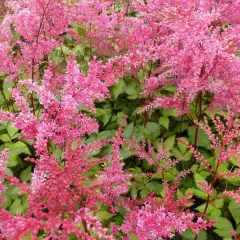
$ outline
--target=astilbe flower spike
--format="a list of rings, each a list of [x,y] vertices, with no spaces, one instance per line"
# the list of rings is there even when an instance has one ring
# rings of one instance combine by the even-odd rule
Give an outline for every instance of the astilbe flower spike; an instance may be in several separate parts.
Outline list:
[[[239,113],[240,79],[240,61],[238,55],[240,39],[239,1],[216,1],[212,0],[174,1],[167,0],[133,1],[123,4],[121,9],[116,8],[116,1],[106,0],[67,1],[63,0],[6,0],[0,7],[0,11],[3,16],[0,31],[0,70],[14,86],[11,95],[17,109],[16,113],[0,110],[0,122],[11,122],[22,132],[19,138],[33,145],[33,157],[24,159],[34,165],[31,183],[21,183],[18,178],[6,172],[6,151],[2,153],[0,174],[1,178],[1,194],[5,189],[3,178],[8,184],[19,188],[19,195],[26,194],[28,205],[26,213],[12,215],[1,207],[0,212],[0,224],[1,236],[11,239],[20,239],[30,233],[32,239],[37,239],[41,231],[45,233],[45,239],[68,239],[70,232],[80,239],[115,239],[118,234],[115,230],[111,234],[103,227],[95,214],[100,204],[107,205],[110,212],[116,212],[120,204],[128,210],[123,225],[116,228],[126,236],[132,232],[142,239],[155,239],[172,238],[175,232],[182,234],[185,229],[190,228],[197,233],[201,229],[212,226],[212,222],[208,223],[196,214],[186,210],[191,201],[185,197],[176,201],[174,197],[180,179],[188,173],[184,171],[170,184],[163,184],[168,191],[160,201],[151,194],[142,201],[129,199],[127,195],[132,175],[126,173],[120,160],[120,149],[125,143],[135,150],[132,154],[141,159],[146,159],[150,165],[156,165],[160,173],[177,164],[179,160],[172,160],[165,149],[160,149],[158,154],[159,162],[152,157],[153,147],[144,143],[139,147],[134,140],[125,140],[121,138],[122,126],[113,139],[84,144],[83,137],[98,131],[98,123],[89,116],[95,109],[94,101],[102,101],[110,96],[108,89],[128,72],[137,80],[139,70],[149,64],[158,63],[156,69],[148,74],[143,81],[145,88],[142,94],[154,100],[143,109],[159,108],[177,108],[177,114],[189,113],[189,104],[198,96],[200,100],[205,93],[212,93],[211,107],[230,109],[235,113]],[[188,147],[211,175],[212,181],[210,186],[200,183],[208,195],[208,202],[217,177],[225,178],[239,173],[237,165],[235,171],[221,175],[217,170],[220,165],[239,153],[239,144],[235,141],[239,136],[238,122],[229,117],[226,121],[226,127],[217,117],[213,122],[220,137],[215,137],[210,128],[200,122],[195,123],[209,135],[213,150],[221,149],[217,156],[217,164],[215,169],[192,146]],[[65,74],[56,69],[63,68],[47,58],[66,42],[65,35],[78,44],[84,44],[89,47],[90,57],[87,73],[81,72],[73,54],[69,59],[65,59],[66,69]],[[113,151],[108,158],[95,158],[91,155],[106,144],[112,144]],[[94,165],[101,165],[103,169],[93,184],[86,184],[90,179],[86,175]],[[156,90],[163,89],[166,84],[175,85],[176,93],[169,96],[155,95]],[[225,196],[230,196],[238,200],[238,190],[234,192],[225,191]],[[53,148],[61,153],[59,158],[54,154]],[[158,162],[167,163],[164,169]],[[40,70],[44,64],[45,68],[44,75]],[[83,107],[89,110],[82,111]]]
[[[207,227],[211,227],[214,223],[213,221],[208,222],[204,220],[199,216],[186,210],[187,211],[182,210],[192,201],[187,200],[188,196],[185,196],[176,201],[174,198],[174,194],[181,178],[190,172],[188,171],[181,173],[175,180],[172,186],[168,186],[166,183],[166,195],[160,200],[151,195],[146,199],[144,206],[136,207],[128,213],[123,225],[120,227],[123,232],[127,234],[131,233],[135,233],[140,240],[157,239],[173,238],[175,235],[175,231],[181,234],[188,228],[191,228],[194,232],[199,233],[200,229],[207,229]],[[197,221],[193,220],[197,217]]]

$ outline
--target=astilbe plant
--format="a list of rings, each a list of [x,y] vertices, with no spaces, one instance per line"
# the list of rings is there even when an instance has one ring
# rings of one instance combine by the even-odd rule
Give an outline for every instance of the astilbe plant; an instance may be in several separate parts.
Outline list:
[[[134,5],[136,9],[148,30],[146,34],[151,33],[148,37],[149,40],[144,43],[140,43],[140,48],[136,43],[136,47],[143,56],[142,63],[148,59],[149,62],[159,60],[160,64],[146,79],[146,87],[145,94],[151,94],[155,95],[157,89],[162,88],[167,84],[171,84],[176,86],[176,93],[171,96],[158,96],[145,109],[161,107],[168,108],[175,107],[180,115],[189,112],[188,106],[197,95],[200,103],[205,93],[212,93],[211,107],[216,107],[225,108],[229,107],[233,110],[237,112],[239,108],[237,105],[239,102],[239,65],[240,61],[237,55],[239,52],[239,17],[237,13],[239,10],[239,1],[169,1],[155,0],[146,2],[142,1],[136,2]]]
[[[114,212],[118,211],[118,206],[122,205],[127,208],[129,212],[121,229],[124,233],[136,232],[140,239],[149,239],[149,237],[139,235],[138,224],[129,229],[130,225],[134,224],[132,218],[136,219],[138,214],[144,213],[142,221],[149,221],[153,213],[153,221],[152,237],[170,237],[174,235],[172,229],[177,221],[179,225],[176,229],[180,234],[189,227],[197,232],[201,229],[211,225],[199,218],[197,222],[193,221],[195,214],[183,211],[185,201],[175,202],[173,197],[177,184],[170,188],[166,197],[166,202],[162,201],[158,202],[153,195],[146,200],[145,207],[141,207],[142,203],[119,197],[128,192],[131,175],[125,172],[119,158],[119,149],[123,143],[121,126],[114,139],[98,141],[88,144],[81,144],[81,138],[87,134],[97,131],[99,124],[78,109],[83,105],[94,111],[93,100],[104,98],[108,90],[102,86],[102,82],[95,79],[94,85],[90,84],[88,78],[93,82],[94,69],[90,67],[88,77],[80,73],[77,65],[72,56],[68,63],[66,73],[55,77],[50,68],[46,70],[41,86],[30,80],[19,81],[18,87],[11,91],[20,112],[15,115],[2,111],[1,122],[10,120],[20,129],[22,133],[20,138],[29,141],[34,147],[36,156],[24,159],[35,164],[31,184],[21,183],[18,178],[6,173],[7,152],[2,152],[1,165],[1,178],[7,180],[10,186],[17,186],[20,190],[19,194],[26,194],[28,203],[27,212],[22,215],[14,216],[2,208],[0,214],[1,221],[0,228],[3,235],[8,238],[20,239],[31,233],[31,239],[37,239],[40,231],[44,231],[46,239],[68,239],[70,232],[80,239],[114,239],[114,234],[107,234],[108,230],[102,227],[97,217],[92,215],[97,210],[100,203],[107,205],[110,211]],[[23,93],[23,86],[31,92],[37,92],[39,102],[42,106],[39,117],[35,116],[28,105]],[[109,166],[105,167],[95,183],[89,186],[87,182],[92,180],[84,175],[94,166],[108,161]],[[107,143],[112,143],[113,153],[107,158],[91,158],[91,153],[102,147]],[[58,159],[51,150],[53,145],[60,150],[61,155]],[[157,223],[154,214],[165,213],[161,218],[163,222]],[[168,225],[165,230],[161,231],[163,225]],[[75,141],[76,146],[72,146]]]
[[[217,118],[212,120],[220,138],[215,137],[208,127],[200,122],[202,115],[202,98],[205,93],[212,92],[211,107],[230,108],[233,113],[239,113],[239,58],[237,57],[239,44],[239,21],[238,17],[239,1],[164,1],[160,0],[144,1],[116,1],[10,0],[0,5],[2,18],[0,33],[0,70],[5,81],[13,84],[11,91],[12,103],[6,105],[8,111],[0,110],[0,122],[10,122],[22,132],[18,139],[31,145],[31,156],[24,160],[33,166],[32,178],[30,182],[23,182],[7,168],[7,160],[12,160],[8,150],[2,151],[0,165],[0,205],[4,203],[4,192],[13,185],[19,188],[19,196],[26,197],[28,205],[21,214],[11,214],[2,207],[0,211],[0,230],[2,239],[23,239],[27,236],[33,239],[67,239],[74,235],[77,239],[110,239],[127,238],[133,232],[140,240],[173,238],[175,233],[182,234],[188,227],[196,233],[213,225],[213,221],[203,220],[211,200],[212,192],[218,178],[239,177],[238,165],[231,171],[223,173],[217,172],[220,166],[239,153],[239,122],[231,117],[226,117],[226,126]],[[216,161],[210,164],[195,148],[184,142],[211,175],[211,182],[200,181],[199,184],[207,194],[206,205],[203,216],[190,211],[189,207],[193,202],[190,195],[176,199],[176,193],[180,180],[191,172],[187,170],[180,172],[172,182],[163,182],[165,194],[160,198],[151,193],[144,199],[131,199],[128,194],[133,176],[125,169],[120,157],[120,149],[127,144],[130,154],[147,160],[149,165],[155,165],[157,174],[164,176],[164,172],[178,164],[181,159],[173,160],[166,149],[160,148],[156,159],[152,154],[155,150],[150,144],[139,146],[135,140],[122,140],[123,122],[114,138],[86,143],[85,137],[98,131],[99,125],[90,115],[95,112],[95,103],[110,97],[109,88],[127,73],[138,81],[138,71],[150,64],[150,70],[143,82],[145,89],[142,95],[151,101],[160,88],[170,84],[177,86],[174,96],[159,96],[144,108],[175,108],[182,114],[189,112],[189,105],[198,95],[199,103],[199,116],[198,127],[206,131],[212,143],[212,148],[216,153]],[[68,41],[88,46],[89,50],[87,73],[80,71],[74,54],[67,58],[62,48]],[[121,206],[127,211],[122,223],[106,228],[96,214],[101,206],[107,206],[108,211],[115,215]],[[108,157],[96,157],[95,151],[102,148],[109,143],[113,149]],[[221,197],[232,197],[239,203],[239,190],[233,191],[225,190]],[[63,64],[59,64],[54,60],[54,51],[59,47],[64,58]],[[88,173],[95,165],[101,168],[95,178],[89,177]],[[152,70],[153,64],[158,65]]]
[[[199,126],[208,136],[211,142],[211,149],[215,154],[213,159],[207,159],[199,152],[192,146],[180,138],[179,141],[186,145],[190,150],[193,154],[195,158],[201,165],[209,174],[211,178],[210,184],[204,179],[198,181],[199,186],[207,195],[205,204],[202,213],[206,214],[210,206],[215,200],[229,197],[235,200],[238,205],[239,203],[239,189],[237,186],[233,189],[229,189],[225,185],[225,190],[218,194],[219,195],[214,194],[214,189],[217,188],[217,181],[223,179],[229,181],[235,178],[239,179],[239,157],[240,147],[239,143],[240,131],[240,124],[239,119],[235,118],[233,112],[227,113],[229,114],[223,113],[224,118],[222,120],[219,116],[210,118],[213,123],[213,129],[210,125],[206,117],[205,118],[203,123],[201,122],[195,121],[195,124]],[[235,235],[235,239],[238,239],[238,235]],[[194,238],[197,239],[197,236]]]
[[[41,86],[29,80],[19,82],[19,87],[13,89],[12,94],[19,109],[19,113],[15,115],[11,115],[12,120],[16,127],[22,130],[21,138],[29,141],[35,148],[35,158],[25,159],[35,164],[32,180],[30,185],[26,184],[21,185],[18,179],[5,173],[6,163],[6,153],[2,154],[1,175],[3,180],[5,178],[10,181],[10,185],[16,185],[20,188],[21,194],[28,194],[28,208],[27,213],[23,216],[14,217],[4,210],[1,210],[1,231],[8,238],[20,239],[29,232],[34,240],[42,229],[50,234],[46,239],[51,238],[67,239],[69,233],[75,233],[77,237],[81,237],[85,239],[91,239],[89,231],[93,230],[98,238],[100,238],[105,235],[107,230],[102,228],[98,220],[90,214],[90,210],[96,209],[96,203],[102,199],[108,204],[112,197],[105,199],[94,189],[85,187],[84,182],[87,178],[83,174],[88,172],[92,166],[106,161],[106,159],[95,159],[88,157],[88,154],[103,146],[107,141],[96,142],[88,145],[81,144],[81,137],[87,134],[97,131],[98,125],[95,121],[82,112],[78,110],[80,106],[84,106],[88,107],[93,111],[93,99],[99,99],[104,98],[107,93],[107,88],[99,80],[94,77],[95,65],[93,68],[93,72],[89,71],[88,77],[92,79],[89,81],[85,76],[79,72],[77,63],[71,58],[69,61],[66,74],[59,76],[53,76],[50,68],[46,71]],[[30,92],[37,92],[42,109],[39,118],[33,114],[32,109],[30,109],[21,88],[26,87]],[[126,190],[127,178],[120,179],[120,173],[124,176],[124,172],[121,172],[122,164],[117,169],[119,179],[115,179],[116,183],[122,182],[122,189],[116,189],[114,195],[117,196]],[[51,144],[55,144],[57,149],[61,150],[61,157],[58,161],[51,151]],[[1,117],[1,121],[9,120],[4,112]],[[82,223],[85,227],[85,233],[77,225]],[[112,158],[116,163],[119,159],[117,153]],[[72,143],[77,141],[77,145],[73,150]],[[106,191],[110,191],[113,184],[106,188]],[[119,144],[116,139],[115,145]],[[108,239],[112,238],[110,234]]]
[[[173,238],[176,233],[181,234],[187,229],[190,229],[194,232],[198,234],[201,229],[206,229],[214,225],[214,221],[206,221],[199,215],[188,210],[187,209],[192,200],[190,200],[188,195],[182,197],[175,201],[175,193],[178,187],[180,179],[189,173],[188,171],[182,171],[174,180],[171,187],[168,183],[164,183],[166,195],[161,199],[156,198],[151,194],[147,197],[143,206],[139,206],[129,210],[124,223],[121,227],[121,230],[125,233],[135,233],[138,239],[148,240],[149,239],[158,239]]]

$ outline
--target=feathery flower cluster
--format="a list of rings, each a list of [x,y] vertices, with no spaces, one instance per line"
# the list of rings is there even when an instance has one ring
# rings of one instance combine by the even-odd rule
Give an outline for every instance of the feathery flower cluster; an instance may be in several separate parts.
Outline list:
[[[96,0],[8,0],[0,3],[1,22],[0,35],[0,73],[14,86],[11,93],[16,109],[15,113],[0,110],[0,122],[12,122],[21,132],[20,138],[33,146],[32,157],[24,159],[34,164],[31,183],[21,183],[18,178],[6,172],[7,151],[2,152],[0,163],[0,193],[5,192],[4,179],[11,186],[17,186],[20,190],[19,195],[27,195],[28,206],[26,212],[15,216],[0,207],[0,236],[9,239],[21,239],[30,233],[32,239],[38,239],[40,233],[45,233],[45,239],[68,239],[70,233],[81,239],[116,239],[118,235],[117,231],[112,233],[102,226],[99,218],[95,215],[100,205],[106,205],[110,212],[116,213],[119,206],[127,208],[127,214],[122,225],[116,228],[123,234],[135,233],[139,239],[155,239],[172,238],[175,232],[181,234],[189,227],[196,233],[214,224],[185,209],[191,202],[186,196],[175,201],[175,195],[180,179],[189,172],[184,170],[175,180],[171,186],[165,183],[166,195],[159,201],[152,194],[141,202],[127,197],[132,176],[124,170],[124,165],[120,160],[120,149],[126,143],[129,150],[134,149],[132,154],[148,161],[149,165],[156,165],[159,172],[164,171],[177,164],[179,160],[172,160],[165,149],[160,148],[157,162],[152,156],[154,149],[150,144],[137,145],[135,140],[122,140],[122,124],[115,138],[84,144],[84,137],[98,131],[98,122],[89,116],[96,111],[95,103],[110,97],[109,88],[127,73],[137,79],[139,70],[148,65],[157,64],[156,69],[150,71],[143,81],[145,88],[143,95],[154,97],[153,101],[146,106],[145,110],[161,107],[177,109],[178,114],[189,113],[189,104],[198,96],[200,100],[206,92],[212,94],[211,106],[226,109],[231,109],[234,114],[240,113],[240,60],[239,56],[240,34],[239,1],[195,0],[191,1],[135,0],[130,1]],[[217,177],[228,178],[229,174],[221,175],[217,170],[220,165],[239,153],[239,143],[235,141],[239,136],[239,123],[231,117],[226,117],[226,127],[219,118],[212,119],[219,136],[215,137],[210,128],[200,122],[196,122],[208,135],[211,141],[213,150],[219,150],[215,171],[205,158],[192,147],[188,146],[197,160],[201,161],[213,178],[210,186],[199,182],[208,195],[207,205]],[[54,50],[63,46],[69,39],[77,44],[87,46],[90,50],[87,73],[81,72],[75,53],[65,60],[64,66],[53,61]],[[93,153],[108,143],[112,145],[112,152],[108,158],[93,157]],[[168,84],[176,85],[176,94],[169,96],[155,94],[156,90]],[[92,167],[97,165],[103,168],[95,180],[87,176]],[[239,201],[238,191],[232,192],[225,191],[225,196],[230,196]],[[239,174],[240,163],[230,175]],[[93,180],[94,184],[87,184],[88,180]],[[0,196],[0,204],[4,201]]]

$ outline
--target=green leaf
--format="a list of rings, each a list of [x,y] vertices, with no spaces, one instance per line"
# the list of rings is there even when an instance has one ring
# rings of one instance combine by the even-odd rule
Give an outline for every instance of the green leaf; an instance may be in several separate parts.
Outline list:
[[[10,208],[10,213],[12,214],[21,213],[22,211],[21,203],[21,199],[17,198],[13,203]]]
[[[62,51],[64,55],[71,55],[72,54],[72,50],[66,46],[64,45],[62,45],[61,48],[59,46],[59,50],[61,50]]]
[[[180,148],[181,153],[183,153],[184,154],[187,150],[187,146],[179,141],[177,143],[179,150]],[[188,139],[184,137],[181,137],[183,138],[179,138],[188,143],[189,143]]]
[[[202,213],[205,211],[206,203],[205,203],[201,205],[196,208],[196,210],[197,210]],[[207,210],[206,209],[206,214],[209,214],[216,208],[210,204],[209,203]]]
[[[130,194],[133,200],[137,195],[137,191],[138,192],[136,188],[133,187],[132,189],[131,187]]]
[[[176,86],[172,85],[166,85],[165,84],[164,89],[172,93],[175,93],[176,91]]]
[[[175,143],[175,135],[168,137],[164,142],[163,146],[165,150],[166,149],[171,150],[173,147]]]
[[[62,151],[61,150],[57,148],[57,150],[56,148],[53,152],[53,154],[57,159],[59,161],[60,161],[62,156]]]
[[[197,145],[201,147],[203,147],[207,149],[210,149],[210,141],[207,134],[200,128],[199,127],[198,132]],[[190,144],[194,144],[195,140],[196,127],[194,126],[192,126],[188,128],[188,132]]]
[[[141,81],[145,80],[144,79],[144,74],[142,69],[140,69],[140,71],[138,73],[138,79]]]
[[[185,153],[184,153],[183,157],[183,161],[189,161],[191,159],[192,155],[193,155],[191,151],[190,150],[188,151]]]
[[[77,26],[74,27],[74,28],[80,36],[84,36],[86,32],[86,31],[83,27]]]
[[[132,122],[126,126],[123,132],[123,138],[130,138],[132,136],[133,132],[134,122]]]
[[[10,148],[13,150],[15,151],[13,152],[18,152],[18,154],[24,153],[28,155],[32,155],[31,154],[26,144],[20,141],[16,141],[18,142],[12,144]]]
[[[167,117],[160,117],[159,122],[159,124],[167,129],[169,128],[169,118]]]
[[[217,209],[215,209],[211,212],[210,216],[215,219],[221,216],[222,214],[221,210],[216,208]]]
[[[107,220],[116,215],[116,214],[111,213],[105,210],[101,210],[97,212],[96,215],[100,220]]]
[[[138,240],[137,235],[134,233],[130,233],[129,236],[130,240]]]
[[[140,193],[141,198],[144,198],[148,196],[149,190],[146,188],[145,188],[141,190]]]
[[[233,227],[230,221],[226,218],[221,217],[217,219],[216,222],[215,227],[221,229],[225,229],[232,230],[233,228]]]
[[[9,191],[5,191],[3,194],[3,196],[5,200],[2,205],[2,208],[5,209],[7,209],[10,205],[11,207],[12,200],[11,202],[11,197],[9,193]]]
[[[182,235],[182,237],[186,240],[194,240],[196,235],[196,233],[195,233],[190,229],[188,229],[184,231]],[[198,235],[197,240],[207,240],[207,232],[203,230],[200,230],[199,234]]]
[[[10,99],[11,95],[9,91],[9,89],[12,89],[14,85],[12,82],[8,82],[4,81],[3,84],[3,91],[6,98],[6,99]]]
[[[158,124],[154,122],[147,122],[146,127],[149,132],[154,133],[157,131],[159,131],[160,128]]]
[[[111,115],[109,114],[105,114],[105,116],[104,114],[102,118],[103,122],[104,127],[109,121],[111,117]]]
[[[228,171],[228,162],[227,162],[220,164],[220,166],[218,168],[217,174],[218,173],[227,173]]]
[[[208,195],[207,193],[203,192],[203,191],[198,189],[194,189],[194,195],[202,199],[207,199]]]
[[[223,199],[218,199],[214,201],[213,204],[215,207],[219,209],[220,208],[222,208],[224,203],[223,204]]]
[[[1,134],[0,136],[0,140],[4,142],[11,142],[11,139],[8,134]]]
[[[7,130],[8,134],[12,140],[13,138],[14,140],[14,136],[18,131],[18,129],[13,126],[9,121],[7,124]]]
[[[120,159],[125,159],[131,156],[128,150],[122,149],[120,149]]]
[[[126,85],[124,81],[122,80],[120,81],[112,87],[112,92],[115,98],[116,100],[120,94],[124,93],[124,91],[126,87]]]
[[[146,127],[142,127],[142,131],[144,134],[145,138],[151,139],[152,141],[157,138],[160,134],[161,132],[159,124],[158,124],[154,122],[147,122]]]
[[[106,130],[101,132],[98,134],[98,136],[101,140],[102,139],[112,138],[114,135],[114,131],[112,130]]]
[[[26,182],[30,180],[31,180],[31,166],[29,166],[29,167],[22,171],[20,175],[20,178],[22,182]]]
[[[215,232],[220,236],[224,238],[226,238],[230,236],[231,236],[230,231],[233,230],[233,227],[231,223],[227,218],[219,217],[213,220],[217,221],[216,222],[215,226],[217,229],[213,231]]]
[[[133,100],[138,98],[138,94],[137,89],[135,83],[132,84],[127,86],[125,90],[126,94],[127,92],[128,97],[126,98],[131,99]]]
[[[18,187],[9,187],[7,190],[8,193],[12,200],[13,198],[13,200],[17,199],[19,194],[18,194],[20,190]]]
[[[197,182],[203,182],[207,184],[208,186],[208,182],[204,179],[205,178],[198,173],[195,173],[194,176],[196,186],[201,190],[203,190],[202,186]]]
[[[181,158],[182,157],[182,153],[176,148],[174,146],[171,150],[171,152],[175,158]]]
[[[162,112],[164,117],[173,116],[174,118],[175,114],[175,111],[177,110],[173,109],[166,109],[168,110],[163,110],[163,112]]]
[[[231,201],[228,207],[229,211],[230,209],[231,214],[234,219],[237,225],[238,224],[240,223],[240,207],[239,205],[234,202],[236,201]]]
[[[7,161],[7,166],[11,168],[12,167],[14,167],[21,163],[21,160],[19,156],[17,155],[13,155],[11,156],[9,151],[8,163]]]
[[[134,167],[136,168],[129,168],[130,171],[137,173],[142,173],[142,169],[138,167]]]
[[[126,115],[124,112],[121,112],[117,113],[117,123],[118,125],[121,124],[123,119]]]
[[[186,240],[193,240],[195,238],[196,234],[197,233],[194,233],[191,229],[187,229],[183,232],[182,237]]]
[[[10,148],[8,158],[8,167],[14,167],[20,163],[21,162],[21,158],[20,160],[19,155],[23,153],[29,155],[31,154],[26,144],[20,141],[19,141],[15,143],[10,145],[9,148]]]
[[[148,183],[147,182],[146,187],[147,189],[154,192],[154,193],[159,194],[162,189],[163,188],[161,183],[153,181]]]

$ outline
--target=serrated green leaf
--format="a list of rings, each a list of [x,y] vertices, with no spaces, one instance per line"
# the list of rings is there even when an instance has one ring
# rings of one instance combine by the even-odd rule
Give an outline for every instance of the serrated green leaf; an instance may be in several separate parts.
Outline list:
[[[206,149],[210,149],[210,141],[207,134],[200,128],[199,127],[198,131],[197,146],[204,147]],[[188,132],[189,140],[190,144],[194,144],[195,140],[196,127],[194,126],[192,126],[188,128]]]
[[[53,156],[55,156],[59,162],[61,160],[62,152],[60,149],[55,149],[53,152]]]
[[[12,167],[14,167],[21,163],[21,160],[19,156],[17,155],[11,155],[9,154],[7,165],[7,166],[11,168]]]
[[[203,190],[202,186],[198,183],[200,182],[203,182],[208,185],[208,182],[205,180],[203,176],[198,173],[195,173],[194,176],[195,183],[198,188],[198,189]]]
[[[160,130],[160,128],[158,124],[154,122],[147,122],[146,127],[149,132],[154,133],[155,133],[155,132]]]
[[[140,193],[141,198],[144,198],[148,196],[149,190],[146,188],[145,188],[141,190]]]
[[[178,147],[180,150],[183,155],[187,150],[187,146],[179,141],[177,143]],[[183,138],[179,138],[188,143],[189,143],[188,139],[184,137],[181,137]]]
[[[233,228],[232,223],[226,218],[221,217],[217,219],[216,218],[216,222],[215,227],[221,229],[225,229],[232,230]]]
[[[144,74],[142,69],[140,69],[138,73],[138,79],[141,81],[145,80],[144,79]]]
[[[31,180],[31,166],[29,166],[29,167],[22,171],[20,175],[20,178],[22,182],[26,182],[30,180]]]
[[[231,236],[230,231],[233,230],[233,227],[231,223],[227,218],[219,217],[213,220],[217,221],[216,222],[215,227],[218,228],[213,231],[215,232],[220,236],[224,238]]]
[[[195,233],[190,229],[188,229],[184,231],[182,235],[185,240],[194,240],[196,235],[196,233]],[[203,230],[200,230],[199,234],[198,235],[197,240],[207,240],[207,232]]]
[[[214,232],[216,233],[221,237],[225,238],[231,235],[228,230],[222,229],[215,229]]]
[[[11,142],[11,139],[8,134],[1,134],[0,136],[0,140],[4,142]]]
[[[133,132],[134,122],[132,122],[126,126],[123,132],[123,137],[126,138],[130,138],[132,136]]]
[[[109,121],[111,117],[111,115],[110,114],[106,114],[102,117],[103,123],[104,127]]]
[[[13,126],[9,121],[7,125],[7,130],[8,134],[12,140],[13,138],[14,140],[14,136],[18,131],[18,129]]]
[[[205,211],[206,203],[205,203],[201,205],[196,208],[196,210],[197,210],[202,213]],[[209,204],[206,211],[206,214],[209,214],[216,208],[210,204]]]
[[[100,132],[98,135],[99,139],[105,139],[112,138],[114,135],[114,131],[112,130],[107,130]]]
[[[158,182],[153,181],[151,182],[150,182],[146,184],[146,188],[150,191],[154,191],[152,192],[159,194],[162,189],[162,184],[161,184]]]
[[[163,145],[164,149],[166,149],[171,150],[173,147],[175,143],[175,135],[169,137],[164,141]]]
[[[223,204],[223,199],[218,199],[214,201],[213,204],[216,208],[222,208],[224,203]]]
[[[164,117],[172,116],[176,116],[175,115],[176,110],[174,109],[165,109],[167,110],[163,110],[163,112],[162,112]]]
[[[125,89],[125,91],[128,96],[127,98],[133,100],[138,98],[138,94],[137,89],[135,84],[130,84],[132,85],[128,85]]]
[[[14,200],[18,198],[18,194],[20,190],[18,187],[8,187],[7,191],[9,195],[11,198],[12,199]]]
[[[116,100],[120,94],[124,93],[126,86],[125,82],[122,80],[120,81],[112,87],[112,92],[115,98]]]
[[[105,210],[101,210],[97,212],[96,215],[100,220],[108,220],[112,217],[116,215],[117,214],[114,214]]]
[[[193,155],[191,151],[190,150],[186,152],[185,152],[183,156],[182,155],[183,161],[188,161],[192,158],[192,154]]]
[[[194,195],[202,199],[207,199],[208,195],[207,193],[203,192],[203,191],[198,189],[194,189]]]
[[[10,148],[12,149],[10,150],[14,150],[12,151],[17,153],[17,155],[18,155],[22,153],[24,153],[28,155],[32,155],[31,154],[26,144],[20,141],[16,141],[18,142],[12,144]]]
[[[175,158],[179,158],[179,160],[182,156],[182,154],[177,148],[173,147],[171,150],[171,152]]]
[[[138,190],[135,188],[131,188],[130,192],[131,198],[133,198],[134,199],[137,195]]]
[[[22,142],[19,141],[9,146],[10,148],[8,156],[8,167],[14,167],[20,163],[21,163],[21,158],[20,160],[19,155],[23,153],[29,155],[31,154],[27,146],[27,145]]]
[[[159,124],[167,129],[169,128],[169,118],[167,117],[160,117],[159,120]]]
[[[213,219],[215,219],[221,216],[222,214],[221,210],[216,208],[216,209],[213,210],[210,215]]]
[[[8,191],[5,191],[3,194],[3,196],[5,200],[2,204],[3,205],[1,205],[3,209],[7,209],[10,205],[11,207],[12,202],[11,197]]]
[[[238,204],[237,205],[235,201],[231,201],[228,207],[228,208],[230,211],[232,216],[237,224],[239,224],[240,222],[240,206]]]
[[[21,213],[22,211],[21,203],[21,199],[17,198],[12,204],[10,208],[10,213],[12,214]]]

